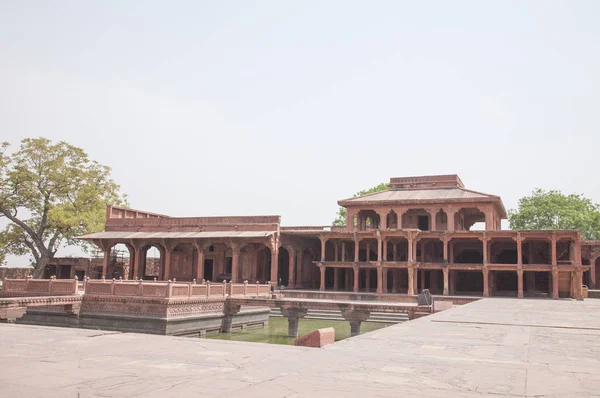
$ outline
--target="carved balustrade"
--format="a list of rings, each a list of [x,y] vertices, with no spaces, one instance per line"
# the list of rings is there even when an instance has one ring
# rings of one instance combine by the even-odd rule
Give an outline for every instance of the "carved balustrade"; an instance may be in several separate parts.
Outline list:
[[[78,293],[78,281],[77,277],[72,279],[58,280],[53,276],[49,279],[34,279],[29,275],[26,279],[13,279],[3,278],[3,285],[1,293],[2,296],[29,296],[52,295],[72,295]]]

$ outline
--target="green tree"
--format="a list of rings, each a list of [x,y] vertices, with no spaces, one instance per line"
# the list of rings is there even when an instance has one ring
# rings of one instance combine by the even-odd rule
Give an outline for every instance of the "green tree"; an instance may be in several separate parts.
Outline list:
[[[600,206],[580,194],[574,194],[566,195],[556,190],[535,189],[530,196],[522,197],[518,203],[518,209],[510,209],[509,214],[509,221],[511,229],[533,230],[568,229],[580,229],[584,239],[600,239]]]
[[[65,142],[54,143],[44,138],[29,138],[22,141],[19,149],[10,155],[8,150],[9,144],[4,142],[0,148],[0,220],[6,220],[6,227],[0,231],[0,262],[9,254],[20,255],[31,254],[33,258],[34,277],[40,277],[45,267],[60,247],[68,245],[86,245],[82,242],[72,239],[77,236],[102,230],[105,222],[106,206],[110,204],[126,204],[126,197],[119,194],[119,187],[110,177],[110,168],[90,160],[84,151]]]
[[[390,186],[389,183],[381,183],[376,186],[369,189],[360,191],[352,196],[355,197],[361,196],[363,195],[383,191],[388,190]],[[347,212],[345,207],[339,207],[338,211],[334,220],[332,224],[334,226],[346,226],[346,222]]]

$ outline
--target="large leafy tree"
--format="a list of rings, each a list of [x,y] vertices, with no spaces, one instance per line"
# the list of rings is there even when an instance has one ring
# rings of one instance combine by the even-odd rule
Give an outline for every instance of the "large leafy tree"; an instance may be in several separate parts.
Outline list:
[[[518,208],[509,211],[509,221],[511,229],[536,230],[567,229],[580,229],[584,239],[600,239],[600,205],[594,203],[589,199],[579,194],[566,195],[556,190],[535,189],[530,196],[522,197],[518,203]]]
[[[3,143],[0,149],[0,220],[5,227],[0,233],[0,263],[7,254],[24,255],[29,254],[33,256],[34,277],[40,277],[45,267],[60,247],[67,245],[84,245],[73,237],[102,230],[104,225],[106,206],[110,204],[125,204],[125,197],[119,194],[119,187],[110,177],[110,168],[89,159],[87,154],[81,149],[62,141],[54,143],[44,138],[29,138],[22,141],[19,149],[9,154],[9,143]]]
[[[353,195],[353,197],[361,196],[367,194],[373,193],[381,191],[388,190],[390,186],[389,183],[381,183],[376,186],[366,190],[362,190]],[[338,211],[332,225],[337,226],[346,226],[346,222],[347,214],[346,208],[342,207],[339,207]]]

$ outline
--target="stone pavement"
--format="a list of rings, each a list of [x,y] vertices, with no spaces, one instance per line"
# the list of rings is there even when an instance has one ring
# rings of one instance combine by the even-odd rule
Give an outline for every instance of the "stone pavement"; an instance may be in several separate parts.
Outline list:
[[[495,299],[483,300],[336,343],[321,349],[202,339],[4,324],[0,326],[0,397],[82,397],[103,396],[177,397],[194,396],[214,397],[389,396],[434,397],[525,396],[548,397],[581,397],[600,396],[600,307],[600,300],[573,301],[569,300]]]

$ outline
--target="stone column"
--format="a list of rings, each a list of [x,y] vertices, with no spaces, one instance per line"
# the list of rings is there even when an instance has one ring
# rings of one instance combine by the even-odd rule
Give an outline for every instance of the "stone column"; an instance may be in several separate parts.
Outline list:
[[[111,250],[110,246],[107,250],[106,247],[103,251],[103,258],[102,273],[101,277],[106,279],[107,275],[107,272],[109,268]]]
[[[552,268],[552,298],[554,299],[558,299],[559,297],[559,275],[558,268],[555,264]]]
[[[231,332],[232,328],[232,323],[234,315],[238,313],[240,309],[240,305],[233,305],[227,300],[225,303],[223,311],[224,317],[222,318],[221,331],[227,333]]]
[[[195,245],[198,254],[197,258],[196,271],[196,279],[200,284],[204,277],[204,266],[205,254],[204,249],[205,251],[205,246],[200,244],[196,241]]]
[[[351,308],[341,308],[342,315],[345,320],[349,321],[351,328],[351,338],[360,334],[360,329],[361,323],[367,320],[370,314],[369,310],[359,310]]]
[[[413,235],[409,235],[408,244],[408,262],[410,263],[414,263],[416,259],[415,260],[414,249],[414,242],[412,236]]]
[[[302,288],[303,286],[303,248],[301,245],[298,251],[298,260],[296,278],[297,278],[296,287],[298,288]]]
[[[359,290],[359,273],[360,269],[357,264],[353,266],[354,276],[353,292],[358,292]]]
[[[144,246],[142,243],[134,244],[134,263],[133,274],[134,280],[136,277],[143,280],[144,268]]]
[[[595,267],[596,257],[594,257],[592,256],[590,260],[590,287],[591,289],[595,289],[596,285],[596,272]]]
[[[551,245],[551,257],[552,265],[555,266],[557,265],[557,254],[556,245],[557,241],[556,236],[555,234],[552,234]]]
[[[169,280],[170,272],[170,267],[172,259],[172,255],[173,247],[169,244],[165,244],[165,257],[163,275],[163,280]]]
[[[483,269],[483,297],[489,297],[489,271],[487,266],[484,266]]]
[[[231,283],[235,283],[239,282],[239,262],[240,248],[238,244],[233,244],[231,245],[232,255],[232,268]]]
[[[281,308],[282,315],[288,319],[288,337],[298,338],[298,329],[299,319],[305,317],[307,313],[308,309],[298,308]]]
[[[449,294],[449,271],[447,266],[446,265],[443,269],[444,285],[443,290],[443,294],[444,296],[448,296]]]
[[[320,236],[321,246],[321,261],[324,262],[326,258],[326,244],[328,239],[322,236]]]
[[[582,290],[583,282],[583,271],[581,265],[578,265],[575,272],[575,280],[574,278],[575,286],[575,298],[578,300],[583,300],[583,294]],[[579,258],[575,260],[581,261],[579,255]]]
[[[325,291],[325,273],[326,269],[325,265],[321,264],[319,264],[320,274],[320,291]]]
[[[449,258],[449,262],[450,264],[454,264],[454,245],[452,241],[450,240],[448,243]]]
[[[415,277],[414,272],[415,274],[415,268],[409,265],[408,269],[407,267],[408,273],[408,290],[407,294],[409,295],[413,295],[415,294],[414,287],[414,281]]]
[[[365,281],[365,290],[367,293],[370,289],[370,278],[371,270],[370,268],[366,268],[365,270],[366,274]]]
[[[452,208],[448,208],[446,211],[447,217],[447,230],[450,231],[454,231],[455,229],[455,218],[456,210],[455,212]]]
[[[387,261],[388,259],[388,254],[387,256],[388,248],[388,243],[386,238],[383,238],[383,261]]]
[[[294,288],[295,286],[294,279],[295,281],[295,266],[296,250],[292,247],[290,246],[287,248],[289,256],[288,286],[290,288]]]
[[[355,251],[354,258],[354,262],[359,262],[359,257],[360,239],[359,241],[358,239],[354,241],[355,245]]]
[[[448,236],[445,234],[444,233],[443,240],[443,264],[448,264]]]
[[[377,268],[377,294],[382,294],[383,292],[383,267],[380,265],[378,265]]]
[[[273,286],[278,286],[278,280],[279,282],[278,273],[278,256],[279,246],[277,240],[271,240],[267,247],[269,247],[271,251],[271,256],[270,281]]]
[[[346,248],[345,241],[342,241],[341,248],[342,251],[341,256],[341,261],[344,262],[346,261]]]
[[[523,290],[523,272],[522,267],[518,267],[517,269],[518,283],[518,298],[522,298],[524,297]]]
[[[430,217],[430,230],[432,231],[436,231],[437,229],[436,220],[436,216],[437,212],[435,210],[430,212],[429,211]]]
[[[488,242],[488,239],[486,234],[484,232],[484,234],[483,238],[481,238],[483,250],[483,264],[489,264]]]
[[[382,255],[382,241],[381,237],[378,237],[377,244],[377,261],[380,262],[381,262],[383,258]]]
[[[389,272],[388,268],[386,268],[382,266],[382,274],[383,272],[382,279],[382,292],[384,293],[388,293],[388,272]]]

